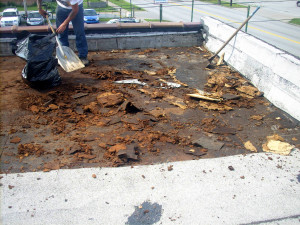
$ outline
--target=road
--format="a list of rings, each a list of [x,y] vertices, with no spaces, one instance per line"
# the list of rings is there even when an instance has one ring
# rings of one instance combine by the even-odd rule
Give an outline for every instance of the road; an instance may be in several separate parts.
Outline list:
[[[297,16],[297,10],[299,11],[298,18],[300,14],[300,8],[296,6],[295,1],[289,1],[287,2],[283,2],[283,4],[267,2],[260,4],[261,8],[249,22],[248,33],[264,41],[296,56],[300,58],[300,26],[292,25],[285,22]],[[246,8],[233,9],[226,7],[204,3],[203,2],[195,1],[194,10],[193,21],[199,21],[202,16],[211,16],[225,23],[237,28],[246,18],[247,12]],[[163,19],[176,22],[180,21],[189,22],[191,21],[192,4],[191,1],[169,1],[169,3],[163,5]],[[132,3],[145,9],[148,12],[136,12],[134,16],[141,18],[148,18],[159,19],[159,6],[154,4],[153,5],[153,0],[142,0],[138,1],[132,1]],[[257,7],[252,5],[251,12]]]

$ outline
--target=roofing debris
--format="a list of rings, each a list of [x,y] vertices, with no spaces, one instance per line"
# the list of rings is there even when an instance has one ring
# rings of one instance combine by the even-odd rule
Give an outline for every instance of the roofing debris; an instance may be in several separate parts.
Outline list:
[[[269,136],[267,136],[267,142],[262,145],[263,151],[268,152],[270,152],[283,155],[289,155],[291,151],[295,146],[290,144],[286,142],[284,142],[284,139],[280,136],[276,134],[275,135]]]
[[[39,92],[28,87],[19,77],[24,63],[16,57],[9,58],[9,63],[5,57],[0,58],[0,71],[6,68],[5,76],[1,75],[2,82],[0,87],[3,93],[1,105],[3,118],[1,135],[8,141],[1,142],[3,149],[2,160],[15,163],[2,165],[2,170],[7,172],[14,171],[39,170],[48,171],[61,168],[73,168],[87,166],[114,166],[144,164],[166,161],[197,159],[201,157],[215,157],[240,153],[269,151],[288,155],[293,146],[278,137],[268,138],[266,144],[260,137],[273,131],[269,128],[276,124],[279,134],[289,134],[294,131],[285,129],[283,125],[286,117],[280,116],[280,120],[276,119],[278,115],[272,117],[271,110],[275,110],[256,88],[238,73],[223,64],[212,70],[206,70],[198,67],[199,54],[209,54],[197,48],[162,48],[164,49],[132,50],[116,50],[109,52],[99,52],[91,53],[91,65],[79,71],[67,74],[61,71],[63,84],[51,90]],[[297,145],[300,136],[293,136],[289,141]],[[192,60],[182,61],[187,57]],[[19,70],[12,66],[19,65]],[[295,128],[300,126],[295,123]],[[258,148],[264,144],[263,148]]]

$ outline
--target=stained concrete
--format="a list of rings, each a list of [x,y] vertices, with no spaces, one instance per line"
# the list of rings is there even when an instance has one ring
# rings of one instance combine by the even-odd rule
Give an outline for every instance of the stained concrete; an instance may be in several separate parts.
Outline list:
[[[294,150],[290,156],[284,156],[262,153],[244,156],[240,155],[220,158],[168,163],[156,165],[118,168],[94,168],[52,171],[47,173],[39,172],[16,174],[1,175],[1,224],[121,224],[138,224],[137,220],[141,219],[139,224],[278,224],[299,224],[300,214],[300,170],[300,150]],[[153,219],[145,220],[144,214],[153,215]]]

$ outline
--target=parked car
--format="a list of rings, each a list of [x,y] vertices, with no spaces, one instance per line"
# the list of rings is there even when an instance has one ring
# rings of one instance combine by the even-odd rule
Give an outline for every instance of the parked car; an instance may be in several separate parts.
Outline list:
[[[95,23],[99,23],[99,16],[95,10],[93,9],[84,9],[84,22],[88,24]]]
[[[107,24],[118,23],[138,23],[139,21],[138,19],[134,18],[121,18],[119,19],[112,19],[107,22]]]
[[[8,8],[3,11],[1,21],[0,20],[1,27],[12,26],[19,26],[21,21],[21,17],[20,16],[17,8]]]
[[[43,25],[45,24],[45,20],[42,15],[39,15],[41,14],[37,11],[31,11],[33,12],[29,12],[27,17],[26,24],[29,25]]]

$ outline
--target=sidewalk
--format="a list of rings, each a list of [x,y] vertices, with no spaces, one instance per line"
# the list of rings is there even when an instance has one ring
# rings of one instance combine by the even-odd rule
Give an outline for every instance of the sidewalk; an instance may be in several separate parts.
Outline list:
[[[300,218],[300,154],[299,150],[294,150],[291,156],[284,156],[262,153],[244,156],[240,155],[220,158],[158,164],[160,165],[114,168],[93,168],[52,171],[48,173],[39,172],[33,173],[2,175],[1,184],[1,224],[101,224],[105,225],[112,224],[140,224],[248,224],[299,224]]]

